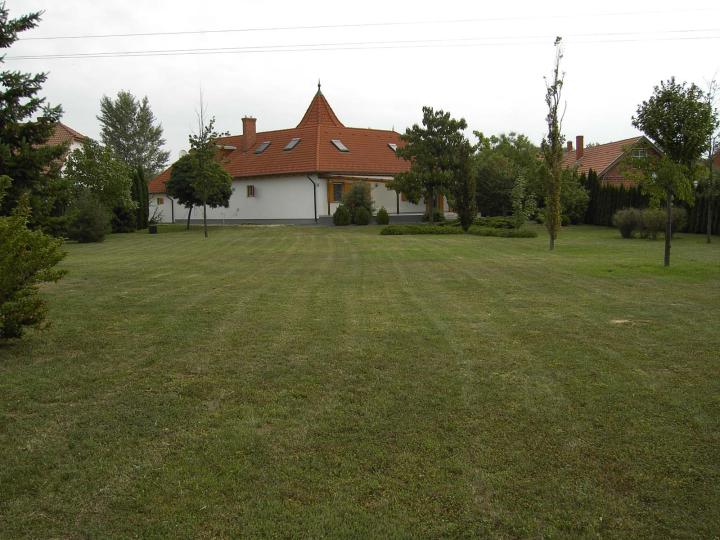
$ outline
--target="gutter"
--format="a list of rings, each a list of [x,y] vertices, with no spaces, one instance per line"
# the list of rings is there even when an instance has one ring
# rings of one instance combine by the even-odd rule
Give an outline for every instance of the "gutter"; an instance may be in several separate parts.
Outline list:
[[[306,175],[306,177],[313,185],[313,191],[314,213],[314,219],[316,225],[318,223],[317,202],[317,185],[315,181],[308,175]]]

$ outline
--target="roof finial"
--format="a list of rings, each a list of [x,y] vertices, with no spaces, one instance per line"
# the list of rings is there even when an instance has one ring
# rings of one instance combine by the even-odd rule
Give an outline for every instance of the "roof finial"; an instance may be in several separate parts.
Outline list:
[[[318,80],[318,89],[317,93],[318,95],[322,95],[321,88],[321,83],[319,78]]]

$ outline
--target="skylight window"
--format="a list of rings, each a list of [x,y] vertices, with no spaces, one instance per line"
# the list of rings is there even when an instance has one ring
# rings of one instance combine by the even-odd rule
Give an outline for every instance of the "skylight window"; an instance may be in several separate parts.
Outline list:
[[[265,141],[260,144],[256,149],[254,153],[256,154],[260,154],[264,152],[270,145],[272,141]]]
[[[297,146],[301,140],[300,138],[292,138],[287,144],[284,148],[284,151],[288,151],[291,150]]]
[[[343,144],[341,140],[337,139],[333,139],[331,142],[339,151],[344,152],[349,152],[349,149]]]
[[[398,146],[397,144],[393,143],[388,143],[388,147],[394,152],[397,150]]]

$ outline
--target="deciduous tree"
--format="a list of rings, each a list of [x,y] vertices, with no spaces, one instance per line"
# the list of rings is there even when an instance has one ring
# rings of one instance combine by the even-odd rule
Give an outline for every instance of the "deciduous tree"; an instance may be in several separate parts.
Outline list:
[[[664,155],[656,160],[650,156],[643,160],[633,160],[642,177],[642,186],[655,200],[664,199],[666,210],[666,224],[664,265],[669,267],[672,230],[672,209],[673,199],[689,201],[693,198],[692,182],[698,175],[697,163],[707,148],[718,123],[717,115],[703,91],[696,84],[677,83],[674,77],[656,86],[651,97],[638,106],[636,114],[631,122],[659,147]]]
[[[561,44],[561,38],[557,37],[555,41],[555,60],[551,80],[546,82],[546,93],[545,100],[548,110],[546,120],[548,132],[541,145],[545,170],[545,197],[546,215],[545,224],[549,234],[549,249],[553,250],[557,236],[561,226],[561,198],[563,147],[564,137],[561,130],[563,113],[560,111],[563,85],[564,81],[564,73],[560,71],[560,65],[563,55]]]
[[[446,194],[455,174],[454,168],[458,166],[458,150],[466,140],[462,130],[468,127],[465,119],[456,120],[448,113],[425,106],[423,110],[422,126],[415,124],[401,135],[405,145],[397,149],[397,156],[410,161],[410,171],[398,174],[389,185],[393,189],[404,194],[409,201],[418,203],[421,196],[424,200],[429,219],[432,224],[434,210],[440,195]]]
[[[101,113],[97,117],[101,125],[101,139],[104,145],[110,147],[133,171],[141,167],[146,178],[152,178],[167,166],[169,152],[163,150],[164,143],[162,126],[157,122],[149,104],[148,98],[137,99],[129,92],[120,90],[115,99],[103,96],[100,103]]]

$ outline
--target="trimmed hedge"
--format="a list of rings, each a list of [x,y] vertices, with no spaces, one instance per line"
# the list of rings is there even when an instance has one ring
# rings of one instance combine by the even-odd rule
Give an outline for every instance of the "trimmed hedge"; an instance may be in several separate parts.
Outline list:
[[[389,215],[387,211],[384,207],[381,207],[378,211],[376,216],[376,220],[377,224],[382,225],[388,225],[389,223]]]
[[[504,229],[514,229],[515,225],[513,220],[511,217],[499,216],[493,217],[479,217],[474,220],[473,224],[482,227],[486,227]]]
[[[351,221],[351,217],[349,209],[345,205],[340,205],[336,210],[333,215],[333,221],[334,225],[339,226],[345,226],[349,225]]]
[[[421,235],[425,234],[436,235],[454,235],[465,234],[460,227],[456,227],[433,225],[408,224],[404,225],[391,225],[384,227],[379,234],[386,235]],[[527,229],[509,229],[473,226],[469,229],[467,234],[482,236],[513,238],[528,238],[537,237],[537,232]]]

